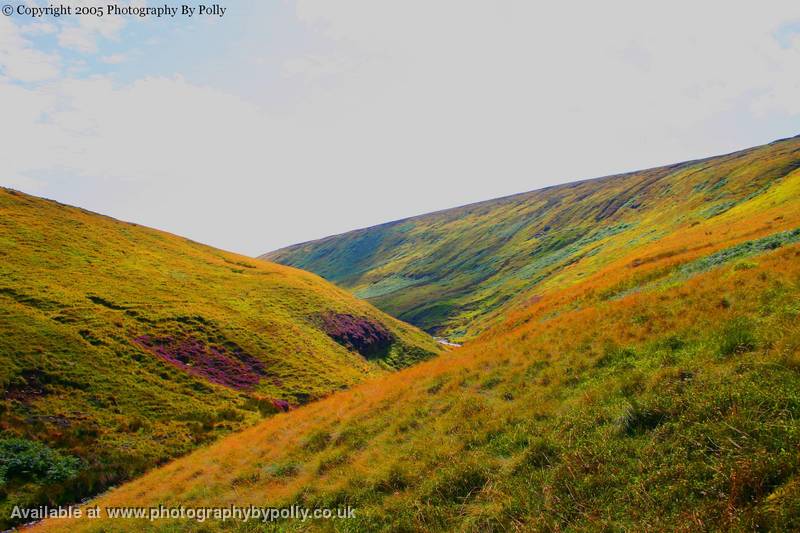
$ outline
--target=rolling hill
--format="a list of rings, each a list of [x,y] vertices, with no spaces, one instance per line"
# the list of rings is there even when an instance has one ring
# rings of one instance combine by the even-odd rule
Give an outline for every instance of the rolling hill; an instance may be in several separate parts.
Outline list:
[[[312,271],[370,301],[382,310],[433,333],[454,339],[471,338],[520,301],[517,295],[533,292],[539,295],[582,280],[619,257],[713,220],[735,220],[757,208],[791,199],[787,179],[800,165],[800,136],[722,156],[557,186],[401,220],[293,246],[262,255],[264,259]]]
[[[138,474],[228,432],[252,424],[264,416],[291,409],[376,375],[416,362],[440,350],[430,337],[309,273],[225,252],[175,236],[6,189],[0,189],[0,510],[3,526],[11,506],[71,501]]]
[[[522,282],[499,314],[481,313],[480,333],[462,348],[400,371],[379,376],[314,403],[278,415],[174,461],[89,503],[107,511],[120,506],[190,508],[241,506],[355,508],[355,519],[255,522],[179,519],[47,520],[34,531],[794,531],[800,529],[800,177],[795,165],[798,138],[734,155],[531,194],[529,198],[570,196],[569,204],[544,212],[517,206],[521,232],[531,218],[565,217],[513,257],[531,256],[521,269],[547,256],[552,266],[540,282]],[[519,198],[465,208],[463,227],[509,228],[510,217],[493,226],[482,211],[508,212]],[[560,254],[541,244],[570,227],[586,230]],[[459,224],[450,212],[407,221],[409,234],[420,221]],[[585,253],[577,261],[560,262],[577,242]],[[365,252],[365,264],[394,264]],[[528,242],[515,232],[497,242]],[[611,232],[596,232],[625,223],[633,227]],[[464,246],[461,257],[480,264]],[[597,198],[581,204],[584,193]]]

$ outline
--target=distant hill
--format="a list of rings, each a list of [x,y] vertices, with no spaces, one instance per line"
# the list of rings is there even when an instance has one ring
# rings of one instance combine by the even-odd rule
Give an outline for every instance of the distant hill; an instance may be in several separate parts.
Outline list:
[[[431,338],[310,273],[225,252],[169,234],[0,188],[0,527],[12,506],[73,500],[128,478],[232,430],[350,386],[372,376],[427,358],[440,350]]]
[[[793,191],[785,182],[800,165],[800,138],[796,137],[731,154],[630,173],[567,184],[401,220],[293,246],[265,254],[264,259],[313,271],[376,305],[391,314],[435,334],[457,339],[473,337],[513,306],[519,293],[537,296],[584,279],[620,257],[695,227],[726,220],[735,221],[767,205],[786,201]]]

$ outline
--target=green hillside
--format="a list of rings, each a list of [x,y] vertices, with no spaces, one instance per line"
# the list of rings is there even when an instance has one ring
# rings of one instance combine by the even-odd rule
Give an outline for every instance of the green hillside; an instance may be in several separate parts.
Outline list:
[[[0,487],[0,527],[11,505],[73,500],[135,475],[225,433],[360,382],[367,377],[416,362],[439,351],[434,340],[309,273],[221,251],[180,237],[0,188]]]
[[[111,508],[225,508],[230,505],[356,511],[350,519],[280,520],[265,524],[252,520],[137,519],[48,520],[34,531],[163,531],[167,532],[260,531],[421,531],[510,532],[680,531],[783,532],[800,530],[800,171],[796,171],[745,211],[706,219],[684,231],[624,254],[600,271],[542,295],[522,294],[525,303],[464,347],[396,373],[387,374],[232,435],[118,488],[91,503],[108,512]]]
[[[701,224],[718,219],[732,220],[751,210],[763,208],[766,202],[781,203],[792,197],[784,182],[800,165],[800,136],[728,155],[620,175],[567,184],[406,219],[298,245],[265,254],[263,258],[311,271],[347,289],[391,314],[431,332],[456,339],[473,337],[512,305],[525,304],[515,299],[520,293],[536,298],[551,290],[579,281],[620,257]]]

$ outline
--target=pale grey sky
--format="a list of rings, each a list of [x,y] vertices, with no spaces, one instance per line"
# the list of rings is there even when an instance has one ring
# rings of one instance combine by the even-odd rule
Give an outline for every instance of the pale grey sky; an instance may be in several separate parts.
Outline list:
[[[226,1],[226,16],[184,19],[0,16],[0,184],[165,230],[252,256],[281,246],[394,219],[568,181],[721,153],[800,133],[800,1],[555,2],[446,0]]]

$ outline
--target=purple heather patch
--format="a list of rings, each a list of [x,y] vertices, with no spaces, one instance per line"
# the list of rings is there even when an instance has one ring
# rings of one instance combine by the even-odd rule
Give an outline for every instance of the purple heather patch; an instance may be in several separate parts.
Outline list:
[[[229,349],[220,346],[210,345],[196,338],[188,337],[178,339],[170,336],[157,337],[149,335],[143,335],[132,339],[134,343],[168,362],[192,375],[203,377],[209,381],[238,390],[253,388],[266,373],[263,362],[237,348]]]
[[[339,313],[328,312],[320,315],[322,327],[326,334],[339,343],[355,351],[368,358],[380,355],[390,347],[393,341],[392,335],[382,324],[369,318]]]
[[[274,407],[279,410],[285,412],[290,410],[290,405],[287,401],[278,399],[273,399],[271,402]]]

